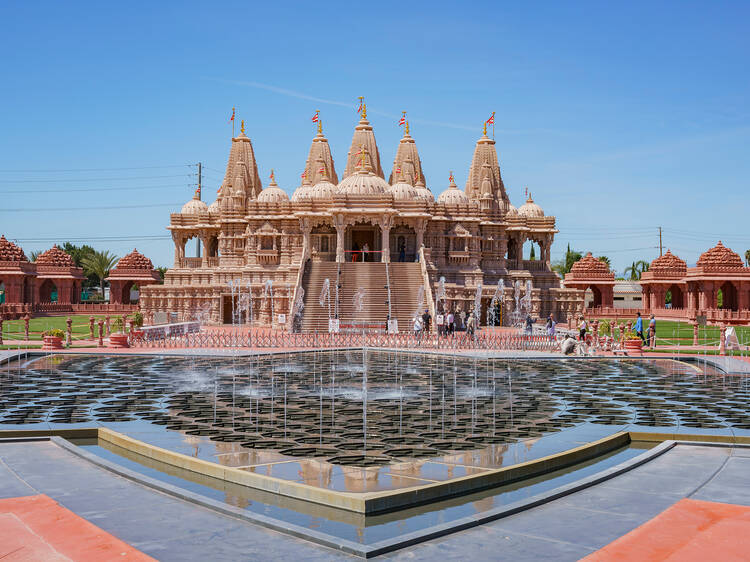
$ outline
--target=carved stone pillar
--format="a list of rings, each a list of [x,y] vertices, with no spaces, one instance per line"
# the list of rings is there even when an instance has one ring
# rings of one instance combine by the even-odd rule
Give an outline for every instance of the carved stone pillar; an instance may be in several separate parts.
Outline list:
[[[386,226],[381,226],[381,262],[385,263],[390,261],[390,225]]]
[[[335,222],[336,234],[336,262],[341,263],[345,262],[344,241],[345,227],[343,223],[343,220],[339,220],[338,216]]]

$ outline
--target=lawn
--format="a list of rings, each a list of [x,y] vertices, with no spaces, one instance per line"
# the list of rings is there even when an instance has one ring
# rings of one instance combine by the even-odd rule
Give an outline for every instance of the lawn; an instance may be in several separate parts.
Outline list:
[[[662,320],[656,320],[656,333],[659,345],[693,345],[693,326],[687,322],[682,322]],[[698,343],[701,345],[718,345],[720,334],[720,328],[717,326],[699,326]],[[740,343],[744,345],[750,343],[750,326],[737,326],[735,330]],[[644,330],[647,329],[649,319],[644,316]],[[600,335],[604,334],[600,326]],[[635,319],[632,320],[634,325]]]
[[[66,322],[68,316],[50,316],[33,318],[29,321],[29,339],[38,341],[42,339],[42,332],[51,329],[59,329],[65,331],[67,327]],[[89,334],[89,319],[91,315],[71,315],[72,323],[72,334],[73,340],[86,338]],[[10,321],[6,319],[3,323],[3,338],[24,340],[24,319]],[[94,315],[95,319],[95,335],[98,335],[98,320],[104,320],[106,315]],[[110,324],[113,330],[115,321],[121,315],[110,315]]]

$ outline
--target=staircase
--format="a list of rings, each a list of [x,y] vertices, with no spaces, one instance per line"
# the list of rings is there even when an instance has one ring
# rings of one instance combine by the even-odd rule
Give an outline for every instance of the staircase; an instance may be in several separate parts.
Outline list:
[[[339,303],[339,314],[341,329],[356,327],[384,328],[388,314],[388,297],[386,267],[384,263],[341,263]],[[302,286],[305,291],[302,330],[324,332],[328,329],[328,306],[320,307],[319,296],[325,279],[330,278],[331,310],[335,315],[336,276],[338,264],[333,262],[309,262],[303,275]],[[419,288],[422,284],[421,270],[418,263],[390,263],[389,268],[391,288],[391,315],[398,320],[399,330],[403,332],[411,329],[412,319],[416,310]],[[360,287],[365,291],[362,312],[356,311],[353,300],[355,294]]]
[[[336,282],[337,278],[337,262],[307,262],[301,285],[305,292],[303,300],[304,305],[301,330],[307,332],[328,332],[328,307],[327,300],[322,307],[319,301],[321,291],[326,278],[330,279],[331,317],[335,315]]]

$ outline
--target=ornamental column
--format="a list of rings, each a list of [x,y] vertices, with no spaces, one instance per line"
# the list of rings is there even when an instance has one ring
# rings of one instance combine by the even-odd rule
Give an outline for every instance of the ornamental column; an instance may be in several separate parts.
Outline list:
[[[390,262],[390,231],[393,222],[391,216],[384,216],[380,222],[381,232],[381,262],[386,263]]]
[[[300,225],[303,236],[303,255],[310,257],[311,253],[311,229],[312,231],[311,221],[308,219],[300,219]]]
[[[415,224],[416,238],[416,253],[418,257],[420,249],[424,244],[424,236],[426,225],[426,221],[422,220],[417,220]]]
[[[345,261],[344,245],[344,241],[345,227],[344,220],[342,215],[336,215],[334,218],[334,226],[336,230],[336,236],[337,240],[336,249],[336,262],[341,263]]]

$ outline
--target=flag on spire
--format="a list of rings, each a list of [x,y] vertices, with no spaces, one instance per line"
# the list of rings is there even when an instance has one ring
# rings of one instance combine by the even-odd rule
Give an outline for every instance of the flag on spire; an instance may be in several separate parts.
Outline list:
[[[318,170],[318,173],[322,173],[321,174],[325,172],[325,167],[321,166]]]
[[[524,197],[528,197],[528,187],[525,187],[525,193]]]
[[[454,176],[452,170],[449,175],[449,181],[450,183],[454,183],[455,181]]]
[[[402,116],[399,121],[397,125],[402,126],[406,124],[406,112],[402,112]]]
[[[364,106],[364,98],[365,97],[361,96],[357,99],[359,99],[359,105],[357,109],[357,113],[360,114],[361,114]]]
[[[486,124],[493,125],[495,124],[495,112],[492,112],[492,113],[488,120],[487,118]]]
[[[302,172],[301,177],[303,180],[306,177],[307,173],[306,169],[305,171]]]
[[[312,121],[313,123],[317,123],[319,120],[319,110],[316,110],[316,111],[313,117],[312,116]]]
[[[235,109],[233,106],[231,116],[229,120],[229,122],[233,122],[235,119]]]
[[[401,174],[401,168],[402,167],[398,166],[395,171],[396,174]]]
[[[414,181],[415,183],[419,181],[419,171],[417,170],[415,170],[414,177]]]

